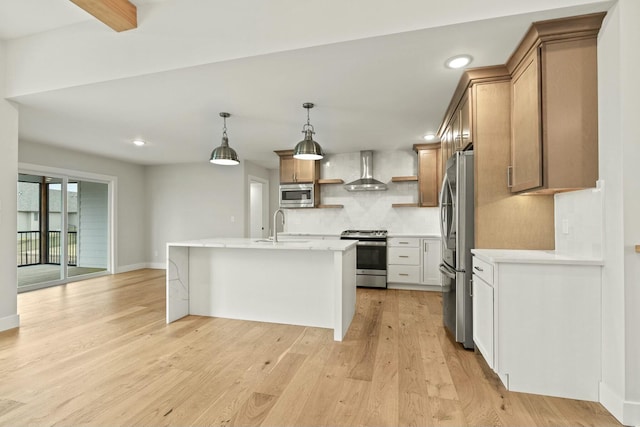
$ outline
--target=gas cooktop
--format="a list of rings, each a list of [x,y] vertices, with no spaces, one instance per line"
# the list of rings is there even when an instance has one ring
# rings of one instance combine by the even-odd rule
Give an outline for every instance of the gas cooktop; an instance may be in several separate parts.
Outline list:
[[[364,238],[387,238],[387,230],[346,230],[341,233],[341,237]]]

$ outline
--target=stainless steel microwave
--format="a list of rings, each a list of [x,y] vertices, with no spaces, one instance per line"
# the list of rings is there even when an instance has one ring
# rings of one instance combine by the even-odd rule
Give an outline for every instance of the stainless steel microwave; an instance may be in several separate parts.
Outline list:
[[[279,204],[281,208],[314,208],[314,190],[314,184],[310,183],[305,183],[303,184],[284,184],[279,186]]]

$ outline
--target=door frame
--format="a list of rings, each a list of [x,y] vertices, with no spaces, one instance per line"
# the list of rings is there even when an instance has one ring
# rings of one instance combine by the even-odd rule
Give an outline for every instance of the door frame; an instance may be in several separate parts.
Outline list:
[[[108,185],[108,232],[107,271],[89,274],[68,278],[67,263],[66,232],[61,233],[61,256],[64,256],[64,272],[63,279],[36,284],[22,287],[18,292],[23,292],[72,282],[114,273],[116,262],[116,242],[117,218],[115,214],[116,210],[117,177],[87,172],[20,162],[18,166],[18,173],[52,177],[62,179],[62,201],[65,213],[67,209],[67,185],[70,180],[90,181]],[[65,232],[68,228],[67,215],[62,215],[62,228]]]

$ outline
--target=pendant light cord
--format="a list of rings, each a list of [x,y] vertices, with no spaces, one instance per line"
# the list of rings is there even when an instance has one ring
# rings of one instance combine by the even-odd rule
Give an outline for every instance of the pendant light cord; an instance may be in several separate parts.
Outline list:
[[[307,122],[303,127],[302,133],[307,133],[305,132],[309,131],[313,134],[315,134],[314,128],[313,125],[310,124],[310,107],[305,106],[305,107],[307,111]]]

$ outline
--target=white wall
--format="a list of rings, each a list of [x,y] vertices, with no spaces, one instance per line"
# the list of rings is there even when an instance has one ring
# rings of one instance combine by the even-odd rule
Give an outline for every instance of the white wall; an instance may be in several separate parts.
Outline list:
[[[285,232],[300,232],[338,234],[345,229],[385,229],[392,233],[440,234],[438,219],[438,208],[392,208],[392,203],[418,203],[418,191],[417,182],[391,182],[392,176],[408,176],[417,174],[417,154],[411,150],[402,151],[375,151],[373,155],[373,177],[387,184],[388,190],[380,191],[349,192],[341,185],[321,185],[321,204],[341,204],[345,206],[340,209],[289,209],[286,213]],[[346,184],[360,177],[360,152],[328,155],[321,161],[321,178],[342,178]]]
[[[17,174],[18,152],[18,113],[15,107],[4,99],[5,92],[5,45],[0,40],[0,146],[2,150],[0,157],[0,331],[13,328],[19,326],[19,317],[17,313],[17,282],[16,261],[17,211]]]
[[[601,400],[605,407],[626,425],[640,425],[640,309],[640,254],[634,253],[634,245],[640,243],[640,169],[637,164],[640,159],[640,141],[636,125],[640,112],[637,97],[640,87],[636,74],[640,66],[640,58],[637,52],[640,41],[640,32],[637,26],[637,18],[640,14],[640,3],[636,0],[621,0],[609,11],[600,33],[598,45],[599,101],[599,152],[600,178],[605,182],[605,235],[604,250],[602,326],[603,340]]]
[[[243,237],[246,229],[247,189],[244,161],[238,166],[226,166],[212,165],[205,160],[201,163],[147,166],[145,175],[146,201],[147,209],[145,226],[149,227],[149,258],[155,267],[164,268],[166,257],[166,246],[167,242],[214,237]]]
[[[116,272],[145,267],[147,260],[147,221],[145,217],[145,192],[144,167],[138,165],[61,148],[24,141],[19,142],[19,162],[58,168],[113,176],[117,177],[116,202]]]

